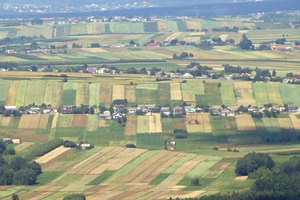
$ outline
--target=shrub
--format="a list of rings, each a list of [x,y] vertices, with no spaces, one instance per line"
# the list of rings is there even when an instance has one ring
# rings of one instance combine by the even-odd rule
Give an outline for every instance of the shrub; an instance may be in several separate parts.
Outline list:
[[[126,148],[136,148],[136,145],[132,144],[128,144],[127,143]]]
[[[194,186],[199,186],[200,185],[200,181],[199,178],[193,178],[191,181],[191,185]]]
[[[63,140],[61,139],[55,139],[53,140],[47,141],[47,142],[42,144],[38,146],[29,153],[27,157],[28,158],[30,159],[41,156],[45,154],[62,145],[63,145]]]
[[[86,198],[84,194],[70,194],[72,195],[68,195],[63,198],[63,200],[86,200]]]
[[[63,145],[64,147],[77,148],[77,144],[76,143],[72,141],[67,140],[63,142]]]
[[[181,138],[179,139],[183,138],[187,138],[188,136],[188,134],[186,130],[180,129],[175,129],[173,133],[174,133],[176,139],[177,137],[178,139]]]

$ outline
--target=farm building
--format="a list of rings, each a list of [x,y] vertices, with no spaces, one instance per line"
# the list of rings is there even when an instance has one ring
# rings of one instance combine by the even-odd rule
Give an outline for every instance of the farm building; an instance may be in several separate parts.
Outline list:
[[[111,119],[111,115],[110,111],[105,111],[101,114],[99,114],[99,119]]]
[[[5,111],[16,111],[17,109],[17,107],[15,106],[5,106],[4,109],[5,107]]]
[[[183,108],[179,106],[176,106],[176,108],[175,106],[173,110],[174,114],[175,115],[182,115],[184,112]]]
[[[21,138],[17,137],[13,137],[15,138],[12,138],[12,143],[15,144],[20,144],[21,142]]]
[[[169,107],[162,107],[161,110],[161,114],[166,117],[169,117],[171,112],[171,108]]]

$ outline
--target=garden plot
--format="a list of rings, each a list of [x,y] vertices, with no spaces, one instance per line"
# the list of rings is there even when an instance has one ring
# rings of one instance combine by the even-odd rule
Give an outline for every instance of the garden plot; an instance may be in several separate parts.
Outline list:
[[[192,133],[199,132],[197,133],[204,132],[211,133],[212,131],[212,129],[210,115],[209,113],[188,113],[186,116],[185,123],[187,130],[190,134],[190,132]]]
[[[238,105],[242,105],[246,106],[251,105],[256,105],[256,102],[253,95],[252,82],[248,82],[244,81],[246,82],[235,82],[234,85],[235,90],[237,98],[237,101]]]
[[[171,100],[182,100],[181,84],[179,83],[172,83],[171,82],[170,87]]]
[[[237,130],[242,131],[247,131],[256,130],[256,126],[254,121],[251,115],[247,114],[240,114],[242,115],[237,115],[236,118]]]
[[[116,100],[125,99],[125,86],[123,85],[114,85],[113,87],[113,91],[112,100]]]

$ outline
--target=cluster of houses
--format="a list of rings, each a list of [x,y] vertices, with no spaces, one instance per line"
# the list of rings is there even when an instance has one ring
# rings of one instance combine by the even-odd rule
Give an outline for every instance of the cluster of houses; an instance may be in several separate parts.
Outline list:
[[[22,143],[21,139],[22,138],[18,137],[9,138],[11,137],[7,138],[3,138],[2,141],[7,144],[18,144]]]
[[[24,114],[54,114],[58,112],[59,111],[55,108],[50,106],[44,107],[46,108],[42,108],[34,106],[28,108],[21,112]],[[20,111],[20,109],[15,106],[4,106],[5,111],[7,114],[11,114],[16,111]]]

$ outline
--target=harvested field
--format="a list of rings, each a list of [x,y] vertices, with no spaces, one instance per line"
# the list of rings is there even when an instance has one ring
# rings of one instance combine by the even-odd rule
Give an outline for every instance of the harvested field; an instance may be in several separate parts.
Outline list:
[[[137,132],[137,116],[128,116],[127,119],[125,133],[128,136],[135,136]]]
[[[149,116],[137,116],[137,133],[149,133]]]
[[[70,150],[71,150],[71,148],[67,148],[63,146],[60,146],[44,155],[36,159],[35,161],[41,164],[46,163],[54,159],[64,153]]]
[[[75,127],[85,127],[87,123],[87,115],[83,114],[75,114],[74,116],[73,114],[72,125],[70,126]]]
[[[187,29],[192,30],[201,30],[201,26],[199,21],[186,21]]]
[[[55,129],[56,128],[59,116],[59,115],[60,114],[56,113],[53,118],[52,125],[51,124],[51,129]]]
[[[40,129],[46,129],[48,125],[49,118],[49,114],[44,114],[40,115],[40,117],[38,127]]]
[[[109,121],[100,119],[99,122],[98,126],[101,127],[109,127],[110,125]]]
[[[157,23],[159,32],[161,32],[165,33],[169,32],[168,29],[168,21],[158,21]]]
[[[192,133],[193,132],[204,132],[211,133],[212,131],[212,129],[210,115],[209,113],[188,113],[186,116],[185,120],[185,124],[187,128],[187,131]]]
[[[12,106],[16,105],[17,92],[19,83],[18,81],[10,81],[7,97],[6,105],[8,106]]]
[[[96,115],[88,115],[87,126],[87,131],[96,131],[98,128],[99,124],[98,120],[98,116]]]
[[[295,128],[293,129],[300,130],[300,119],[298,119],[296,115],[292,114],[290,114],[290,118],[293,126]]]
[[[240,114],[242,115],[237,115],[236,118],[237,130],[242,131],[256,130],[256,126],[254,121],[251,115],[247,114]]]
[[[53,107],[57,107],[61,106],[61,102],[63,90],[63,83],[61,82],[47,82],[46,87],[45,95],[44,99],[44,103],[48,105],[49,104],[53,106]]]
[[[39,123],[41,115],[39,114],[25,114],[23,115],[22,115],[18,128],[21,129],[35,129],[39,128]]]
[[[234,180],[240,182],[246,181],[248,178],[248,176],[237,176],[237,178],[236,176]]]
[[[112,102],[112,89],[113,91],[112,85],[102,84],[101,83],[101,87],[100,92],[101,90],[100,97],[100,101],[101,103],[105,103],[106,105],[110,105]]]
[[[126,85],[125,88],[125,97],[129,103],[135,103],[136,101],[136,89],[134,85]]]
[[[179,37],[182,33],[183,32],[176,32],[174,33],[165,39],[165,41],[170,41]]]
[[[76,105],[88,105],[89,101],[89,87],[88,83],[77,83],[76,101]]]
[[[114,85],[113,87],[113,91],[112,100],[123,99],[125,99],[125,86],[123,85]]]
[[[1,126],[7,127],[8,126],[9,126],[12,120],[12,117],[2,117],[1,122]]]
[[[162,130],[161,117],[160,113],[153,113],[153,114],[149,116],[149,133],[162,133]]]
[[[277,118],[277,119],[280,129],[285,130],[292,130],[294,128],[290,118]]]
[[[171,100],[182,100],[181,84],[179,83],[172,83],[171,82],[170,87]]]
[[[234,85],[235,90],[237,98],[237,101],[238,105],[242,105],[246,106],[251,105],[255,105],[256,103],[256,102],[253,95],[252,82],[235,82]]]

